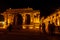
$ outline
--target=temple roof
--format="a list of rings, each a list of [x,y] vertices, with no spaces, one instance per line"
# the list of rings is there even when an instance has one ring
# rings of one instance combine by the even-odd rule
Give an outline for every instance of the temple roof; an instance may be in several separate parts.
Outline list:
[[[4,12],[2,13],[30,13],[41,12],[38,10],[34,10],[31,8],[25,8],[13,9],[9,8],[11,9],[8,9]]]

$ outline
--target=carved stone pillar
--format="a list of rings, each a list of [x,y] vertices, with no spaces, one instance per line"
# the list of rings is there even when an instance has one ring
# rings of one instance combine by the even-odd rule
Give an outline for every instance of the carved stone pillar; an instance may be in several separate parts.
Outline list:
[[[30,16],[31,22],[32,25],[34,20],[34,15],[31,14]]]
[[[22,15],[23,21],[23,26],[25,24],[25,20],[26,18],[25,14]]]

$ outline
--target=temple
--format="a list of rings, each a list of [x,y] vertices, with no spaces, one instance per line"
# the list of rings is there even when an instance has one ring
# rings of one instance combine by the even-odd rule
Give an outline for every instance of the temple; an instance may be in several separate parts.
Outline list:
[[[25,8],[13,9],[10,8],[5,11],[6,12],[1,13],[1,17],[2,15],[4,19],[4,21],[0,22],[4,24],[4,25],[0,27],[2,29],[6,29],[10,24],[14,24],[12,25],[17,26],[18,25],[19,26],[23,25],[22,29],[23,28],[24,30],[26,25],[27,26],[31,26],[30,28],[32,29],[32,27],[32,25],[35,29],[34,25],[35,26],[38,26],[35,28],[40,28],[39,27],[40,21],[40,11],[38,10],[34,10],[31,8]]]
[[[57,9],[55,12],[48,16],[44,19],[44,17],[41,18],[42,22],[41,20],[41,24],[44,23],[45,23],[46,28],[45,26],[45,29],[47,33],[48,31],[48,25],[50,21],[50,24],[54,23],[56,27],[55,28],[55,32],[58,32],[58,26],[60,26],[60,9]]]
[[[45,18],[44,17],[44,16],[40,18],[40,11],[38,10],[34,10],[31,8],[26,8],[12,9],[10,8],[8,9],[2,13],[0,15],[0,29],[7,29],[10,25],[11,24],[12,24],[14,28],[21,28],[22,26],[22,29],[33,29],[31,30],[35,29],[33,30],[38,30],[42,32],[43,30],[43,25],[42,25],[44,22],[45,26],[45,30],[48,34],[49,31],[48,30],[48,25],[54,23],[54,24],[56,27],[55,28],[55,32],[58,32],[58,26],[60,26],[60,9],[57,10],[53,13]]]

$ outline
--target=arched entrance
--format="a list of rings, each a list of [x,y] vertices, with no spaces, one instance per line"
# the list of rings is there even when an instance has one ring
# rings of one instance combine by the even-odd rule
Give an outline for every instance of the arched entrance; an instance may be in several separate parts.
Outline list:
[[[28,24],[30,24],[30,15],[28,14],[26,14],[26,19],[25,23]]]
[[[17,14],[17,25],[22,25],[23,21],[22,15],[21,14]]]
[[[14,25],[14,29],[17,30],[21,30],[22,29],[23,19],[22,15],[18,13],[15,13],[14,16],[14,21],[13,19],[14,23],[13,21]]]

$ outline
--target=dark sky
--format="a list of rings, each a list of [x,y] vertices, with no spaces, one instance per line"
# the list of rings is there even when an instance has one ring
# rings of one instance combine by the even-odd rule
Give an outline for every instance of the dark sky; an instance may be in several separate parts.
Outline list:
[[[57,1],[53,0],[0,0],[0,11],[4,11],[5,9],[12,8],[19,8],[32,7],[34,9],[39,9],[41,12],[41,16],[46,16],[50,14],[56,10],[56,9],[60,7],[60,1],[56,0]]]

